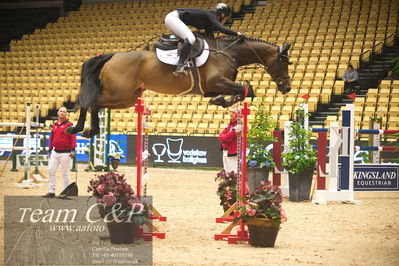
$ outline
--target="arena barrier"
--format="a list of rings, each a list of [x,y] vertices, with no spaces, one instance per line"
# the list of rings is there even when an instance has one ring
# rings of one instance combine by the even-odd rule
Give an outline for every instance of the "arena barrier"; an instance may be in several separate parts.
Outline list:
[[[386,146],[354,146],[355,134],[365,134],[384,135],[399,133],[399,130],[362,129],[358,130],[354,130],[354,104],[348,104],[342,114],[342,127],[339,127],[338,122],[331,122],[329,128],[312,128],[311,131],[318,134],[317,143],[317,189],[315,197],[311,200],[315,203],[325,203],[329,201],[342,201],[357,202],[354,198],[354,191],[388,191],[399,190],[398,181],[398,165],[393,164],[382,167],[378,164],[354,164],[354,151],[399,151],[398,147]],[[390,183],[384,187],[374,189],[370,188],[355,188],[354,180],[360,176],[355,174],[355,165],[357,172],[367,168],[382,168],[382,177],[388,176],[392,179],[394,183],[384,182],[379,183]],[[284,173],[280,167],[281,163],[281,152],[276,150],[274,156],[276,167],[273,174],[273,178],[274,184],[281,185],[281,178],[280,174]],[[284,133],[285,139],[284,152],[288,151],[289,133],[291,121],[286,121]],[[284,195],[288,195],[288,175],[284,174],[284,186],[282,189]],[[327,155],[327,134],[330,133],[329,152]],[[277,139],[281,144],[281,132],[275,132]],[[327,161],[329,169],[327,174]],[[273,146],[278,146],[278,143]]]
[[[31,149],[30,145],[31,135],[31,129],[36,127],[36,132],[38,132],[38,128],[44,125],[38,123],[39,119],[39,113],[40,107],[37,103],[35,107],[36,120],[35,124],[31,119],[31,103],[26,101],[25,112],[26,116],[25,119],[25,123],[0,122],[0,126],[13,126],[22,127],[18,135],[13,135],[1,134],[0,137],[4,139],[7,138],[15,139],[12,145],[8,146],[2,146],[2,149],[10,150],[11,155],[16,151],[25,151],[24,176],[17,182],[16,186],[24,188],[27,188],[35,186],[41,186],[38,181],[33,174],[39,174],[37,162],[34,173],[30,174],[30,163]],[[18,140],[20,139],[24,139],[23,146],[17,146]],[[5,164],[1,174],[2,174],[5,168],[10,157],[9,155]],[[35,137],[37,144],[38,140],[38,133]],[[15,170],[15,162],[13,161],[13,170]],[[23,136],[22,133],[25,127],[25,133]]]

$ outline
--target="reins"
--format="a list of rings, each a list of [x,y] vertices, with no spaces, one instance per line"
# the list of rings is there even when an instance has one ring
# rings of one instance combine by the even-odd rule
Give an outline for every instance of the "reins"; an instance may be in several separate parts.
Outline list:
[[[250,48],[254,54],[264,67],[264,68],[266,71],[272,78],[276,83],[278,83],[282,84],[282,80],[280,79],[286,78],[290,78],[289,76],[285,76],[279,77],[276,78],[274,74],[271,72],[269,70],[270,67],[277,63],[277,61],[272,63],[270,66],[267,66],[266,64],[260,57],[253,47],[248,41],[244,39],[245,42]],[[279,56],[281,56],[280,54],[279,52]]]

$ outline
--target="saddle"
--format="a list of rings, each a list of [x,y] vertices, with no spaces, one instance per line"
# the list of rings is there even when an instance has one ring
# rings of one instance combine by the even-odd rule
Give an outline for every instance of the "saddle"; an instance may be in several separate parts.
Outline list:
[[[177,50],[180,55],[180,50],[182,45],[184,41],[181,39],[176,38],[176,36],[172,34],[167,34],[169,35],[162,35],[160,39],[160,40],[155,43],[155,48],[157,48],[164,51],[168,51],[177,49]],[[193,59],[200,55],[201,55],[204,50],[205,44],[204,40],[200,37],[196,35],[196,40],[194,44],[193,46],[192,44],[191,50],[188,56],[189,60]]]

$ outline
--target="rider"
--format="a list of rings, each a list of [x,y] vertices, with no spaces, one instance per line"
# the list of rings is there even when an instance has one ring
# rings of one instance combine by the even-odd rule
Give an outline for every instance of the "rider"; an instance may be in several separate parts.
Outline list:
[[[206,36],[212,36],[213,31],[218,31],[229,35],[238,36],[244,36],[240,32],[236,32],[223,26],[231,17],[231,8],[223,3],[218,3],[214,9],[215,10],[209,10],[194,8],[180,8],[169,13],[165,18],[165,24],[172,33],[178,37],[184,39],[184,43],[181,49],[178,65],[175,73],[184,73],[184,67],[192,46],[196,40],[194,35],[188,26],[192,26],[198,29],[205,29]]]

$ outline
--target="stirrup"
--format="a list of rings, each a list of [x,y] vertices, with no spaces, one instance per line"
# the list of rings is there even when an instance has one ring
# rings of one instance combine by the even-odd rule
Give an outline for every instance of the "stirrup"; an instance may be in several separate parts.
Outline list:
[[[183,64],[179,65],[178,65],[176,69],[173,73],[175,76],[182,75],[187,75],[187,72],[185,70],[185,65]]]

